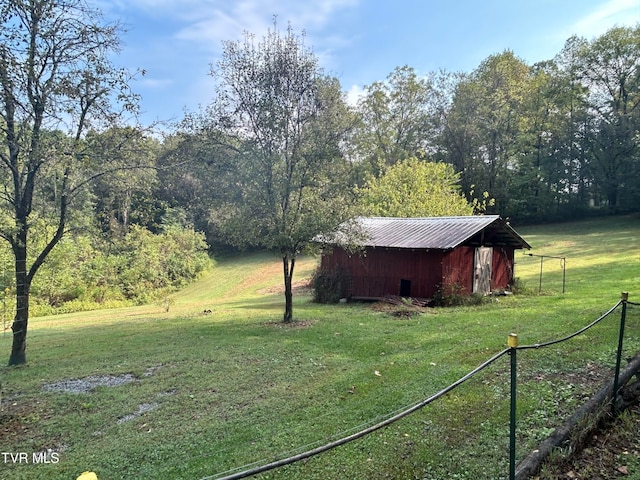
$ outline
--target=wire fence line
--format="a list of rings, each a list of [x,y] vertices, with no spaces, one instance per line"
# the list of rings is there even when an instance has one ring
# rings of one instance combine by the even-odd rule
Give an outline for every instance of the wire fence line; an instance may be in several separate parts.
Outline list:
[[[532,278],[537,277],[537,284],[535,288],[531,287],[532,291],[552,293],[566,293],[567,267],[567,258],[558,256],[524,253],[514,259],[519,272],[521,268],[529,272]]]
[[[628,301],[628,294],[623,292],[621,300],[599,317],[584,327],[573,333],[564,337],[546,342],[519,346],[517,342],[517,335],[511,334],[507,342],[508,347],[497,353],[480,365],[453,383],[431,396],[392,414],[383,420],[353,433],[300,453],[268,463],[256,462],[212,475],[204,477],[200,480],[233,480],[251,477],[283,466],[292,464],[354,441],[392,424],[434,402],[464,383],[501,358],[507,355],[511,357],[511,395],[509,463],[509,480],[516,479],[515,447],[516,415],[516,391],[517,351],[540,349],[570,340],[580,335],[604,320],[622,307],[619,339],[617,349],[617,358],[613,384],[611,403],[615,405],[616,396],[620,387],[619,380],[626,312],[627,305],[640,306],[640,303]]]

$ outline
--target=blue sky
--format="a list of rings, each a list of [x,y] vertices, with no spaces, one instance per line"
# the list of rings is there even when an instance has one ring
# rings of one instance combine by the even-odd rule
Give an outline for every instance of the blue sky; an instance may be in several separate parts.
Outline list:
[[[133,87],[141,95],[142,122],[180,120],[185,111],[193,111],[210,102],[214,95],[212,78],[208,75],[211,65],[219,57],[223,40],[240,40],[245,30],[261,38],[272,25],[274,14],[283,29],[289,22],[297,34],[305,30],[307,46],[312,47],[325,71],[339,78],[343,89],[353,97],[366,85],[385,79],[397,66],[410,65],[420,74],[439,70],[472,72],[487,56],[509,49],[529,64],[553,58],[572,34],[591,39],[604,33],[613,26],[633,26],[640,22],[640,0],[248,0],[94,0],[107,19],[121,21],[128,31],[123,37],[123,49],[115,60],[116,65],[132,69],[144,69],[147,73],[134,82]]]

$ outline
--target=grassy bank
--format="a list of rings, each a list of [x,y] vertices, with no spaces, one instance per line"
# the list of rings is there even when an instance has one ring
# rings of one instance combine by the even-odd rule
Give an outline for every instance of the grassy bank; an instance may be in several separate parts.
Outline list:
[[[56,462],[45,464],[0,462],[2,479],[70,479],[85,470],[94,470],[100,478],[198,479],[244,465],[273,460],[352,432],[439,391],[504,347],[508,333],[517,332],[523,345],[561,337],[580,328],[616,303],[623,289],[640,298],[640,221],[636,218],[620,218],[518,229],[537,254],[566,257],[566,292],[561,294],[562,274],[559,260],[544,261],[542,290],[539,294],[539,258],[517,254],[516,273],[528,294],[497,298],[478,306],[428,310],[414,317],[399,317],[369,304],[318,305],[311,303],[309,293],[300,287],[294,309],[296,324],[282,325],[281,265],[275,257],[257,254],[221,260],[211,274],[177,294],[168,312],[159,305],[38,318],[31,321],[27,367],[0,369],[3,386],[0,434],[0,449],[4,452],[53,452]],[[280,479],[502,478],[508,470],[508,371],[506,358],[436,403],[395,424],[358,441],[302,463],[261,476]],[[519,456],[523,456],[610,374],[617,336],[616,318],[563,345],[521,356]],[[99,386],[83,394],[60,391],[61,382],[90,377],[132,380],[117,386]],[[630,312],[628,354],[639,348],[639,309]],[[317,260],[309,257],[298,263],[297,281],[310,277]],[[0,335],[0,351],[9,354],[10,331]]]

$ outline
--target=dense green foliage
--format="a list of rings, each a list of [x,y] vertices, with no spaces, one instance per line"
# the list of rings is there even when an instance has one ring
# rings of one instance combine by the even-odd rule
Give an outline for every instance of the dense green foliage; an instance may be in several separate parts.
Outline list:
[[[439,114],[439,134],[436,141],[437,155],[461,172],[463,190],[474,184],[482,191],[489,191],[496,200],[495,212],[522,221],[543,221],[562,219],[602,208],[608,212],[636,210],[640,199],[638,195],[640,104],[640,25],[633,28],[614,28],[592,42],[572,37],[555,59],[528,66],[511,51],[489,56],[478,68],[455,83]]]
[[[13,341],[9,364],[25,364],[31,288],[34,279],[47,257],[62,239],[72,222],[72,211],[86,202],[86,186],[98,178],[121,169],[134,169],[139,158],[133,155],[124,166],[118,153],[127,143],[111,142],[107,145],[93,144],[88,138],[92,130],[108,130],[122,124],[137,112],[137,97],[129,88],[130,73],[114,66],[111,61],[112,54],[118,50],[121,30],[118,24],[105,24],[100,12],[81,0],[11,0],[0,3],[0,154],[0,219],[0,238],[9,244],[12,252],[15,277],[15,315],[12,327]],[[37,251],[33,251],[34,224],[41,220],[53,226]],[[126,129],[136,134],[138,129]],[[119,141],[126,136],[117,134]]]
[[[170,228],[156,235],[139,226],[132,226],[126,235],[110,239],[87,235],[75,235],[64,238],[48,257],[35,278],[31,289],[32,314],[37,315],[85,310],[156,301],[196,279],[212,265],[203,235],[186,229]],[[5,270],[1,285],[6,294],[5,307],[10,313],[15,305],[10,294],[15,290],[14,278]],[[0,259],[4,265],[9,265],[9,251],[1,250]]]
[[[426,151],[433,137],[432,98],[433,91],[428,79],[420,78],[412,68],[404,66],[396,68],[384,81],[379,81],[365,87],[365,94],[359,101],[357,109],[361,122],[354,132],[354,145],[357,157],[371,169],[375,176],[387,165],[391,165],[415,156]]]
[[[461,192],[459,184],[459,174],[456,174],[452,166],[444,163],[433,163],[421,161],[415,158],[411,158],[399,162],[385,169],[384,174],[378,177],[372,177],[360,191],[360,200],[363,210],[367,215],[376,216],[405,217],[430,217],[471,215],[484,210],[493,203],[486,191],[482,203],[477,199],[471,204]]]
[[[348,287],[351,279],[349,274],[345,270],[338,268],[328,272],[318,268],[314,273],[310,283],[313,290],[313,298],[314,302],[331,304],[337,303],[342,299],[346,299],[348,294]]]
[[[409,66],[398,67],[385,79],[367,86],[357,105],[335,112],[349,129],[339,145],[341,154],[351,161],[352,173],[336,174],[360,189],[379,180],[392,165],[414,157],[426,162],[440,162],[450,165],[459,177],[459,186],[469,204],[477,197],[482,204],[485,191],[494,202],[486,205],[486,212],[511,218],[515,223],[556,221],[583,216],[636,211],[639,205],[640,157],[638,129],[640,124],[640,27],[614,28],[592,41],[571,37],[555,58],[529,66],[509,50],[488,57],[472,73],[441,72],[420,76]],[[205,232],[210,243],[220,245],[234,241],[220,229],[231,214],[225,207],[229,200],[250,200],[236,186],[246,183],[243,175],[258,178],[249,168],[235,174],[239,144],[221,148],[221,130],[212,127],[206,129],[184,130],[172,140],[172,158],[191,158],[195,160],[178,175],[174,184],[184,184],[202,202],[210,202],[210,208],[203,208],[202,203],[186,202],[182,192],[166,191],[166,197],[172,206],[180,208]],[[394,193],[398,200],[408,205],[416,200],[408,190]],[[211,119],[234,126],[229,117],[210,112]],[[210,182],[215,188],[203,188]]]

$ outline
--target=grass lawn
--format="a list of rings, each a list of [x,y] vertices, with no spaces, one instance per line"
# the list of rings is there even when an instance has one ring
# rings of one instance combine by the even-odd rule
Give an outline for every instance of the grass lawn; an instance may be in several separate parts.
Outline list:
[[[616,303],[622,291],[629,291],[632,302],[640,300],[640,220],[636,217],[619,217],[518,229],[538,255],[566,256],[566,291],[563,295],[561,261],[550,259],[543,262],[542,292],[539,285],[540,259],[517,253],[516,274],[527,294],[495,298],[477,306],[432,309],[407,318],[369,304],[315,305],[307,290],[300,288],[294,302],[294,325],[279,324],[283,311],[280,261],[264,253],[219,260],[213,272],[177,294],[168,313],[159,305],[37,318],[30,322],[26,367],[0,367],[3,394],[0,412],[0,451],[28,455],[28,462],[12,463],[12,457],[0,458],[0,479],[74,479],[85,470],[94,470],[100,479],[200,479],[243,466],[266,462],[304,451],[360,429],[433,395],[504,348],[508,333],[518,332],[521,344],[532,344],[566,336],[592,321]],[[509,375],[506,357],[433,404],[372,435],[303,462],[258,476],[273,479],[476,479],[504,478],[508,471]],[[519,354],[518,455],[520,459],[610,377],[617,340],[619,313],[569,342],[541,350],[527,350]],[[640,307],[629,308],[626,352],[630,357],[640,349]],[[78,378],[111,384],[78,393],[62,391]],[[296,279],[303,284],[315,268],[316,258],[304,258],[298,262]],[[11,331],[0,333],[0,350],[9,358]],[[48,452],[50,463],[33,463],[33,453]]]

